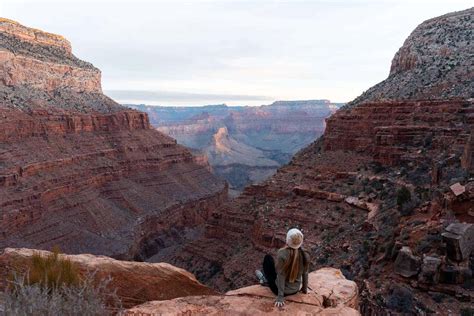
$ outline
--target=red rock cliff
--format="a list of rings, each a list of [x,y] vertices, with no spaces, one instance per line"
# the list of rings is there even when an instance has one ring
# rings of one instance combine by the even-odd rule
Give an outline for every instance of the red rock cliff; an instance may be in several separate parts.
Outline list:
[[[80,60],[73,55],[68,41],[59,36],[28,28],[10,20],[0,19],[0,248],[16,246],[47,249],[58,244],[63,251],[73,253],[84,252],[110,255],[123,258],[140,258],[143,246],[151,235],[165,233],[172,229],[191,228],[205,221],[210,210],[219,205],[226,197],[226,185],[209,173],[207,164],[197,164],[188,149],[176,144],[175,140],[152,129],[145,113],[124,108],[102,94],[100,83],[100,71],[88,63]]]

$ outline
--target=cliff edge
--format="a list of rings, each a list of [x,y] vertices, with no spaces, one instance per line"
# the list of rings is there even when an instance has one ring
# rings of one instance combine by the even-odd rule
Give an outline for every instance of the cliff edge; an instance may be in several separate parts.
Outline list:
[[[130,259],[140,259],[148,250],[147,242],[173,233],[177,230],[191,229],[206,220],[210,210],[220,205],[227,197],[227,185],[211,174],[207,164],[197,161],[185,147],[176,144],[175,140],[151,128],[147,114],[123,107],[102,93],[100,70],[74,56],[69,42],[61,36],[26,27],[7,19],[0,19],[0,247],[25,247],[50,249],[57,244],[66,253],[92,253]]]

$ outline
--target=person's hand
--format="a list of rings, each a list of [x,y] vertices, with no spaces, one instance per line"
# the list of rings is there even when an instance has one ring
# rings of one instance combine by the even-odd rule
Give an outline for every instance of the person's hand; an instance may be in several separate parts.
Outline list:
[[[274,305],[276,306],[274,307],[281,308],[285,305],[284,301],[281,301],[277,300]]]

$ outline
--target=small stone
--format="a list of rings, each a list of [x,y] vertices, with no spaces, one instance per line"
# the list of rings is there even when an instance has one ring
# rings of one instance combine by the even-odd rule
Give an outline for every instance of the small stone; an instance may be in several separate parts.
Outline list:
[[[458,182],[450,186],[451,191],[453,192],[455,196],[458,196],[462,194],[466,191],[465,186],[462,185]]]
[[[440,282],[450,284],[463,284],[467,280],[472,279],[472,272],[469,266],[465,263],[466,264],[445,265],[441,267],[440,274]]]

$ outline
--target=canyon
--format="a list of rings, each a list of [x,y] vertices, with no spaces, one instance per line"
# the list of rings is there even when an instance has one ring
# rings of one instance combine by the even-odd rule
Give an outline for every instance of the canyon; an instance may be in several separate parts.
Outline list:
[[[292,156],[298,151],[308,145],[324,132],[325,124],[325,119],[344,104],[334,103],[328,100],[303,100],[299,101],[277,101],[269,105],[255,106],[232,106],[220,105],[185,107],[148,106],[144,105],[125,105],[149,114],[150,123],[160,131],[176,139],[178,143],[193,149],[193,153],[204,160],[208,161],[214,173],[228,182],[230,195],[234,197],[241,193],[247,185],[259,183],[273,175],[279,167],[289,162]]]
[[[452,13],[423,22],[412,33],[394,57],[389,77],[343,107],[328,119],[325,132],[319,139],[297,153],[288,164],[279,169],[274,176],[260,184],[247,187],[238,198],[214,211],[198,238],[189,239],[174,255],[156,253],[150,260],[163,260],[188,269],[204,282],[224,291],[249,285],[254,282],[253,271],[261,265],[259,258],[285,245],[285,232],[292,227],[299,227],[305,234],[305,249],[312,255],[312,269],[328,266],[340,268],[347,277],[356,281],[361,289],[361,312],[367,315],[379,315],[389,313],[421,314],[425,313],[458,314],[462,311],[472,312],[474,254],[474,177],[473,161],[474,101],[472,97],[474,72],[473,51],[474,8],[463,11]]]
[[[209,212],[227,198],[227,185],[209,172],[209,166],[171,138],[153,129],[146,114],[123,107],[102,93],[100,71],[91,64],[80,60],[72,54],[70,43],[61,36],[26,27],[8,19],[0,19],[0,247],[27,247],[41,249],[50,249],[55,246],[68,253],[93,253],[127,259],[140,258],[143,246],[149,236],[184,227],[191,228],[205,222]]]
[[[148,263],[113,263],[130,271],[136,266],[159,267],[158,261],[172,264],[169,281],[186,275],[195,292],[166,297],[131,308],[130,313],[174,313],[187,311],[217,313],[222,310],[237,312],[246,307],[251,311],[272,313],[273,298],[256,295],[254,271],[260,267],[263,255],[285,245],[285,235],[288,228],[299,227],[305,235],[304,249],[310,253],[313,276],[323,272],[328,284],[344,282],[357,292],[357,305],[328,307],[347,308],[348,315],[357,315],[357,307],[363,315],[449,313],[472,312],[474,256],[474,103],[473,96],[474,8],[430,19],[418,26],[395,55],[388,78],[341,108],[326,120],[320,116],[318,125],[304,124],[287,127],[290,134],[306,127],[311,131],[318,130],[323,135],[298,152],[269,179],[245,188],[239,196],[229,202],[227,184],[210,172],[211,167],[202,155],[195,156],[172,138],[153,128],[146,113],[120,106],[101,92],[99,69],[72,56],[70,43],[62,37],[26,27],[6,19],[0,19],[0,246],[3,255],[12,253],[7,247],[49,249],[56,245],[69,254],[89,253]],[[249,115],[238,112],[230,115],[240,129],[251,131],[249,136],[232,134],[232,125],[218,126],[210,132],[208,123],[188,127],[193,134],[202,127],[203,142],[215,152],[231,153],[231,157],[215,156],[225,162],[246,158],[245,153],[259,156],[265,142],[273,151],[272,142],[252,136],[261,120],[251,120]],[[201,296],[202,283],[213,288]],[[316,311],[315,307],[302,306],[301,312]],[[287,131],[283,120],[276,130]],[[244,143],[246,137],[257,143]],[[179,269],[190,271],[196,278]]]

